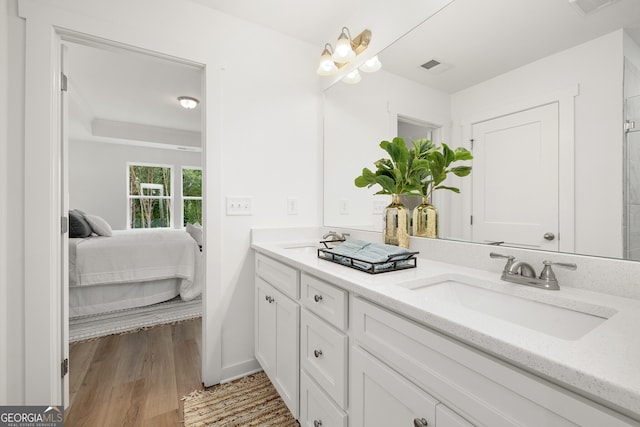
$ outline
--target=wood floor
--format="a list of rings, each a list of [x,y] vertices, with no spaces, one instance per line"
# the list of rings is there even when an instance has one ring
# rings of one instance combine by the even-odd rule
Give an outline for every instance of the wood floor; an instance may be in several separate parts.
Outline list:
[[[93,427],[130,426],[181,426],[183,402],[179,399],[197,389],[204,389],[201,380],[201,318],[172,325],[164,325],[134,333],[104,337],[93,341],[72,344],[70,348],[70,406],[65,413],[64,427],[89,426]]]

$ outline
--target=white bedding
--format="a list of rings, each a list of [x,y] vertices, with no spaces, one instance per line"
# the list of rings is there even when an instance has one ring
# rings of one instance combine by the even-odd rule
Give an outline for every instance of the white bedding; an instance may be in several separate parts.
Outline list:
[[[75,287],[147,281],[172,278],[180,278],[180,295],[183,300],[191,300],[200,294],[202,290],[201,253],[197,244],[191,236],[183,230],[161,229],[137,230],[113,231],[113,237],[70,238],[69,257],[70,262],[69,277],[70,286]]]

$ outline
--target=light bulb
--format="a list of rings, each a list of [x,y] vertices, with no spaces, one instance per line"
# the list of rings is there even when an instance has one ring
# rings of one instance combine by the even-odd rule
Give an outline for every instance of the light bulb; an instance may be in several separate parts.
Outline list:
[[[360,68],[361,71],[368,72],[373,72],[378,71],[381,67],[382,65],[378,58],[378,56],[377,55],[367,60]]]
[[[361,76],[358,71],[359,70],[355,69],[347,74],[342,80],[345,83],[351,84],[355,84],[361,81]]]
[[[348,62],[353,59],[356,55],[352,48],[350,39],[345,33],[343,28],[343,31],[340,35],[338,40],[332,57],[334,61],[340,63],[344,63]]]
[[[316,73],[323,76],[334,74],[338,69],[332,58],[330,50],[330,45],[327,45],[323,51],[319,63]]]

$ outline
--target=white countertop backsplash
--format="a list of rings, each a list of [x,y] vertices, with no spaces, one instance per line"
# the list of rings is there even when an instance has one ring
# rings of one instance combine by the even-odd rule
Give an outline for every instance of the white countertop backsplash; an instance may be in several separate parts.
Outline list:
[[[290,251],[286,247],[317,243],[328,228],[323,227],[252,229],[252,247],[256,250],[386,307],[545,378],[640,420],[640,331],[640,263],[567,254],[563,254],[433,239],[412,239],[410,250],[420,251],[417,268],[373,275],[320,259],[312,252]],[[541,300],[560,301],[563,306],[596,305],[616,313],[599,326],[576,340],[565,340],[472,311],[464,310],[450,311],[438,305],[430,305],[400,284],[452,272],[469,275],[491,282],[494,289],[512,295]],[[506,260],[489,258],[490,251],[512,255],[531,264],[539,274],[544,259],[560,262],[574,262],[579,266],[576,271],[554,269],[561,287],[560,291],[551,291],[499,281]],[[331,228],[340,233],[349,233],[351,238],[380,242],[380,233]]]

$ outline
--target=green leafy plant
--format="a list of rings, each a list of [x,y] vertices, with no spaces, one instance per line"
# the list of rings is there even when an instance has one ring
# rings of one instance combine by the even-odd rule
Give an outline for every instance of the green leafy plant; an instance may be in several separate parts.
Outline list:
[[[440,189],[450,190],[456,193],[460,193],[459,188],[441,185],[446,179],[449,172],[459,177],[469,176],[473,167],[469,166],[460,166],[450,167],[451,164],[458,161],[471,160],[473,159],[471,152],[463,147],[459,147],[454,150],[444,143],[439,147],[434,145],[433,142],[427,139],[420,139],[412,142],[413,148],[410,152],[418,159],[427,161],[428,166],[422,170],[421,183],[419,190],[420,194],[428,198],[434,191]]]
[[[463,178],[471,173],[471,166],[465,166],[449,167],[454,162],[473,159],[471,152],[464,148],[460,147],[453,150],[444,143],[440,146],[436,146],[429,139],[419,139],[412,142],[413,148],[409,150],[403,138],[397,137],[390,141],[382,141],[379,146],[388,153],[390,158],[384,158],[374,162],[376,169],[373,171],[364,167],[361,175],[355,178],[355,185],[360,188],[378,185],[382,188],[375,194],[398,194],[430,196],[434,190],[444,189],[459,193],[459,188],[441,185],[446,179],[449,172]]]

